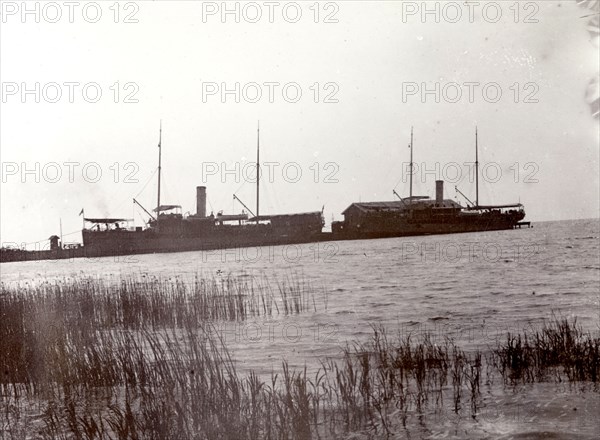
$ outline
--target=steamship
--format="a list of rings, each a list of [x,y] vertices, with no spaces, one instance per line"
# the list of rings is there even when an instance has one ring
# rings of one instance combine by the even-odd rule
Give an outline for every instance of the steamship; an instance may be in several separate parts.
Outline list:
[[[520,203],[501,205],[479,205],[479,182],[478,139],[477,128],[475,132],[475,174],[476,194],[474,204],[460,190],[456,189],[469,203],[466,207],[450,199],[444,199],[444,182],[440,180],[436,181],[435,201],[426,196],[413,196],[413,131],[411,127],[409,182],[410,190],[408,197],[402,198],[394,189],[393,194],[400,200],[377,202],[353,203],[343,212],[344,220],[332,223],[332,233],[335,239],[364,239],[434,234],[446,234],[511,229],[523,226],[530,226],[530,222],[521,222],[525,216],[524,206]]]
[[[135,199],[132,200],[147,213],[150,219],[145,227],[130,228],[126,226],[130,220],[121,218],[88,218],[84,216],[84,227],[82,231],[84,252],[87,257],[149,253],[209,250],[256,246],[265,246],[313,242],[321,240],[324,223],[322,211],[276,215],[260,215],[260,163],[260,126],[257,131],[257,144],[256,215],[234,194],[234,199],[240,202],[247,211],[240,214],[227,215],[220,213],[207,215],[206,206],[206,187],[200,186],[196,188],[196,214],[182,216],[180,205],[161,204],[161,177],[162,127],[159,134],[158,181],[157,206],[151,213]]]

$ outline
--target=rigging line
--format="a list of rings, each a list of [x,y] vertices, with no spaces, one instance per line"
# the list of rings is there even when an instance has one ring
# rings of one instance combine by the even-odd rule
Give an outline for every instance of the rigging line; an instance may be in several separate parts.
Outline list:
[[[241,185],[232,193],[237,196],[242,188],[244,187],[246,183],[248,183],[245,176],[244,176],[242,172],[241,179],[242,182]],[[220,201],[220,203],[223,207],[224,205],[224,197],[226,196],[223,196]],[[254,183],[256,182],[251,182]]]
[[[248,176],[245,175],[245,173],[241,173],[241,180],[242,182],[239,186],[233,193],[237,196],[242,188],[248,183],[256,184],[256,179],[254,180],[251,179],[252,175]],[[249,163],[254,163],[252,162],[246,162]],[[246,165],[245,163],[244,166]]]
[[[401,182],[406,184],[407,183],[408,183],[405,179],[407,176],[404,175],[405,167],[406,162],[400,162],[400,177],[397,181],[392,190],[396,190],[398,186]],[[413,171],[412,169],[408,169],[410,174]],[[413,147],[411,146],[413,145],[409,144],[409,148]],[[410,177],[409,173],[409,175],[408,177]]]
[[[400,177],[400,178],[397,182],[393,188],[394,190],[397,189],[397,188],[400,183],[401,182],[403,181],[403,177]],[[404,181],[403,183],[405,183]]]
[[[68,236],[78,234],[82,233],[81,232],[81,230],[79,230],[65,234],[62,235],[64,236]]]
[[[207,200],[209,205],[211,209],[211,211],[214,215],[214,209],[209,196],[207,194]]]
[[[117,211],[127,202],[132,198],[128,196],[118,202],[118,204],[111,206],[110,209],[112,211]],[[109,196],[110,200],[114,200],[115,193],[119,193],[119,194],[123,192],[121,188],[117,188],[116,190],[112,191],[110,195]],[[156,172],[156,170],[155,170],[150,177],[142,189],[135,197],[136,198],[137,198],[145,188]],[[123,183],[121,182],[114,182],[117,183]]]
[[[179,206],[180,204],[181,206],[180,200],[177,196],[177,198],[172,196],[171,193],[170,188],[167,184],[167,182],[165,178],[165,174],[163,172],[161,183],[161,185],[164,189],[165,198],[168,200],[168,199],[175,200]],[[171,203],[173,202],[168,202]]]
[[[49,237],[48,239],[44,239],[36,241],[26,243],[22,243],[22,245],[26,246],[34,244],[41,243],[49,241]],[[77,231],[72,232],[64,234],[63,233],[63,237],[64,237],[76,234],[81,233],[81,229]]]
[[[126,203],[132,200],[131,199],[128,195],[127,197],[119,202],[112,210],[116,212],[117,211]],[[156,173],[156,169],[150,177],[142,189],[134,198],[137,198],[144,190],[150,181]]]
[[[142,188],[139,192],[134,198],[138,198],[141,193],[145,190],[147,186],[153,178],[155,175],[157,171],[157,169],[155,169],[146,182]]]
[[[241,176],[242,178],[242,182],[241,184],[234,193],[235,194],[237,194],[244,186],[247,182],[246,181],[245,176]],[[254,181],[253,183],[255,183]]]

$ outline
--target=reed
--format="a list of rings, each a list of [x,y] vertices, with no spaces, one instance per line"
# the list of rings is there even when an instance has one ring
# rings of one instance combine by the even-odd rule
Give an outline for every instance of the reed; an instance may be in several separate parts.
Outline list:
[[[598,382],[599,340],[583,333],[573,321],[555,320],[536,332],[510,336],[486,358],[479,352],[464,352],[451,338],[436,343],[431,335],[390,334],[383,326],[373,326],[371,340],[347,345],[338,358],[320,360],[321,367],[312,376],[306,368],[293,371],[284,360],[280,370],[272,373],[270,381],[256,375],[239,373],[227,348],[207,315],[241,319],[254,313],[300,313],[310,306],[305,288],[288,280],[280,281],[276,289],[288,298],[270,302],[264,283],[198,279],[191,285],[176,281],[128,279],[118,285],[81,280],[32,287],[10,288],[3,286],[0,295],[0,347],[2,374],[0,382],[0,433],[7,438],[23,439],[34,433],[41,438],[100,439],[104,438],[277,439],[342,438],[352,433],[371,438],[387,437],[405,428],[412,421],[446,408],[459,414],[479,415],[481,370],[495,371],[507,381],[537,381],[559,376],[573,382]],[[214,294],[232,298],[231,303],[210,297]],[[254,295],[255,301],[238,302]],[[209,311],[204,307],[221,308]]]
[[[185,327],[188,323],[212,320],[243,320],[280,314],[298,314],[317,309],[315,294],[319,292],[302,277],[296,274],[287,274],[283,281],[277,280],[273,283],[267,276],[236,277],[232,276],[201,278],[197,276],[190,283],[178,278],[167,279],[143,275],[126,277],[116,281],[90,278],[67,279],[15,287],[1,284],[0,293],[8,320],[21,316],[37,321],[42,320],[54,325],[58,321],[68,321],[69,325],[75,325],[84,331],[94,328],[111,328],[118,326],[128,329]],[[18,329],[23,327],[7,321],[6,328]]]
[[[492,361],[501,373],[504,380],[512,384],[540,382],[552,377],[559,381],[565,379],[571,382],[578,382],[589,381],[597,384],[600,373],[600,339],[582,331],[577,324],[577,320],[570,321],[565,318],[555,318],[545,323],[541,330],[521,335],[507,334],[505,342],[499,343],[493,352]]]

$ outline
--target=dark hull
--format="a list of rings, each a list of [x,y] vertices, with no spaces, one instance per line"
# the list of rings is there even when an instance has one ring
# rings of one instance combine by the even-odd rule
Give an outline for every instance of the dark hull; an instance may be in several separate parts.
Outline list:
[[[452,219],[442,222],[413,222],[405,221],[381,223],[374,222],[370,224],[340,229],[333,234],[336,239],[360,239],[383,238],[426,235],[447,234],[504,230],[514,229],[515,227],[523,217],[519,216],[494,219],[477,218],[469,219],[460,219],[459,221]]]
[[[387,222],[383,225],[373,224],[364,229],[356,228],[352,230],[337,230],[332,233],[322,232],[283,234],[275,232],[266,227],[251,226],[254,230],[237,228],[201,237],[185,236],[174,234],[160,234],[153,230],[139,231],[106,231],[100,232],[83,230],[85,246],[76,249],[47,251],[35,251],[3,253],[1,262],[80,258],[84,257],[91,258],[107,256],[119,256],[152,253],[160,253],[194,251],[204,251],[262,246],[275,246],[318,242],[385,238],[489,231],[513,229],[522,218],[512,216],[493,219],[480,217],[466,219],[419,223],[403,222]]]
[[[37,250],[36,251],[16,250],[2,250],[0,253],[0,263],[9,262],[30,261],[49,260],[68,259],[81,258],[85,257],[85,249],[82,247],[74,249]]]
[[[268,234],[269,231],[244,234],[228,233],[200,237],[186,236],[180,236],[168,234],[159,234],[152,231],[115,233],[111,232],[103,233],[84,231],[90,235],[84,240],[87,257],[111,256],[116,255],[129,255],[151,253],[196,251],[203,251],[261,246],[270,246],[316,242],[323,240],[323,233],[279,235]]]

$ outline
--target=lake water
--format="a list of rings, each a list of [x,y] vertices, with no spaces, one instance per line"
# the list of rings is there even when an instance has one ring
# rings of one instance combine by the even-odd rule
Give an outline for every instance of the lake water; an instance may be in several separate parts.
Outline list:
[[[314,290],[310,311],[296,316],[280,316],[237,323],[216,323],[241,370],[254,370],[264,375],[280,368],[282,359],[288,360],[291,366],[317,370],[319,358],[337,357],[346,342],[367,341],[372,333],[371,325],[382,324],[391,330],[414,335],[428,332],[435,338],[452,337],[465,349],[493,347],[508,331],[518,332],[531,327],[536,328],[555,315],[574,319],[586,330],[598,336],[600,325],[600,221],[587,220],[537,223],[530,229],[448,235],[353,241],[258,248],[84,259],[12,263],[0,265],[2,283],[30,283],[48,279],[82,276],[118,277],[139,274],[192,280],[196,274],[214,277],[261,275],[275,282],[291,276],[311,284]],[[459,430],[467,429],[470,437],[535,438],[545,431],[557,438],[593,438],[599,427],[596,412],[600,407],[598,392],[586,393],[571,389],[557,389],[555,384],[542,384],[511,391],[495,389],[488,399],[500,408],[491,421],[465,422],[458,428],[449,417],[434,427],[418,428],[426,436],[463,438]],[[518,408],[537,409],[537,413],[521,411],[517,417]]]

